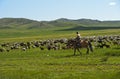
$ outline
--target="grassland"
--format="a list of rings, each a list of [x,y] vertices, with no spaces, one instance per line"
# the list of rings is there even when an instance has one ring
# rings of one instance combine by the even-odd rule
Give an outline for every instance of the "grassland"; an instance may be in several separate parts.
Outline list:
[[[49,51],[47,50],[41,51],[39,48],[27,50],[27,51],[16,50],[8,52],[0,53],[0,79],[42,79],[40,78],[45,79],[119,79],[120,75],[120,57],[119,59],[120,54],[119,50],[114,49],[117,47],[114,47],[110,49],[95,49],[93,53],[91,53],[88,55],[85,54],[85,50],[83,49],[81,50],[83,53],[81,57],[78,52],[76,56],[73,56],[73,50],[53,50]],[[115,54],[112,54],[113,53]]]
[[[52,29],[48,28],[50,29],[45,28],[47,29],[40,29],[26,30],[22,29],[24,30],[20,29],[21,30],[16,29],[18,30],[14,29],[6,29],[0,30],[0,42],[4,42],[19,41],[24,41],[39,40],[48,39],[63,38],[71,38],[75,37],[75,35],[76,31],[79,31],[80,32],[82,36],[92,36],[96,35],[94,36],[103,35],[120,35],[120,29],[115,29],[99,30],[77,30],[64,31],[60,31],[60,29],[62,30],[63,28],[53,28],[55,29],[51,28]],[[69,28],[71,27],[66,27]],[[59,31],[57,30],[59,29]]]
[[[112,48],[94,49],[94,52],[87,55],[85,53],[85,49],[81,49],[82,53],[83,53],[81,57],[78,52],[76,56],[73,56],[73,51],[72,49],[66,50],[53,50],[49,51],[47,50],[43,50],[43,51],[38,48],[33,48],[29,50],[25,51],[17,50],[13,50],[9,52],[6,52],[0,53],[0,79],[119,79],[120,77],[120,47],[114,46],[110,47]],[[15,30],[10,29],[4,30],[0,30],[0,43],[7,42],[27,41],[36,40],[50,39],[63,38],[68,38],[75,37],[75,34],[76,30],[63,31],[59,31],[56,29],[64,29],[62,28],[47,29],[47,28],[43,30],[35,30],[37,29],[31,30]],[[104,35],[120,35],[120,29],[109,29],[105,30],[82,30],[78,31],[80,32],[82,36]]]

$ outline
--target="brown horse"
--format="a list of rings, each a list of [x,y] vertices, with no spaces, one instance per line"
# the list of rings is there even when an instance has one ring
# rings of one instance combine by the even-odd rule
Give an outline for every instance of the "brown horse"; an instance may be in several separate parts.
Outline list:
[[[70,41],[69,39],[67,44],[68,48],[73,48],[74,50],[74,56],[76,52],[77,49],[80,54],[81,56],[82,54],[80,50],[82,48],[86,48],[87,49],[86,54],[89,54],[89,49],[90,49],[92,53],[93,51],[93,50],[91,42],[86,40],[82,40],[78,42],[74,39],[70,39]]]

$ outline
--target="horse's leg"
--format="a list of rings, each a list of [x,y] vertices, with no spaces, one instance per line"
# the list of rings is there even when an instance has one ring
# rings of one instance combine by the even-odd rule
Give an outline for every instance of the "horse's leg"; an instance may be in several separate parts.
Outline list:
[[[78,49],[80,48],[77,49],[80,54],[81,55],[82,55],[81,51]]]
[[[89,48],[87,46],[87,50],[86,54],[89,54]]]
[[[76,52],[76,48],[74,48],[74,56]]]

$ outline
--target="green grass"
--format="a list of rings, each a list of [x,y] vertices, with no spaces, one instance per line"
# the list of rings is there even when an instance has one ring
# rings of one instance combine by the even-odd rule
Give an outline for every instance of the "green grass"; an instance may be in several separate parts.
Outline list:
[[[77,51],[77,56],[73,56],[73,50],[50,50],[52,51],[45,50],[43,51],[38,48],[33,48],[29,50],[25,51],[19,50],[13,50],[9,52],[4,52],[0,53],[0,79],[119,79],[120,77],[120,49],[118,46],[117,48],[113,46],[112,48],[94,49],[94,52],[87,55],[85,53],[85,49],[80,50],[83,52],[82,56],[81,57]],[[5,30],[0,30],[0,43],[7,42],[14,42],[25,41],[42,40],[47,39],[66,38],[71,38],[75,37],[75,35],[76,31],[57,31],[57,29],[64,29],[61,27],[57,28],[45,29],[41,29],[35,30],[37,29],[31,30],[9,30],[11,29]],[[109,29],[107,30],[90,30],[78,31],[80,32],[82,36],[104,35],[119,35],[120,33],[120,29]]]
[[[0,42],[9,42],[18,41],[16,42],[21,41],[27,41],[38,40],[42,39],[41,40],[45,39],[49,39],[62,38],[72,38],[76,36],[75,33],[76,33],[75,29],[74,31],[57,31],[57,29],[64,29],[62,28],[54,28],[49,29],[42,29],[26,30],[14,30],[16,29],[12,30],[8,29],[10,30],[0,30]],[[92,36],[97,35],[95,36],[102,35],[119,35],[120,33],[120,29],[109,29],[107,30],[89,30],[89,31],[87,30],[83,31],[79,31],[81,34],[81,36]]]
[[[42,79],[40,78],[45,79],[82,79],[119,79],[120,71],[120,60],[119,56],[114,56],[106,55],[105,53],[110,52],[115,52],[120,53],[119,50],[113,49],[115,48],[107,49],[95,49],[93,53],[91,53],[88,55],[85,54],[85,50],[83,49],[81,50],[83,54],[81,57],[77,51],[77,56],[73,56],[73,50],[50,50],[52,51],[45,50],[43,51],[38,48],[34,48],[36,49],[31,49],[26,51],[16,50],[8,52],[0,53],[0,79]],[[106,57],[107,56],[109,56],[108,57],[107,61],[100,61]]]

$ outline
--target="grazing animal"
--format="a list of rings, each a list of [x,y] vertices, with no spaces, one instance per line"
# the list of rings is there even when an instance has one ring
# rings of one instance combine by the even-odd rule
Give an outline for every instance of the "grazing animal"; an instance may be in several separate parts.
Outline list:
[[[44,50],[44,48],[42,47],[39,48],[42,50]]]
[[[0,52],[4,52],[6,50],[4,48],[0,48]]]
[[[22,48],[23,51],[26,51],[26,48]]]

